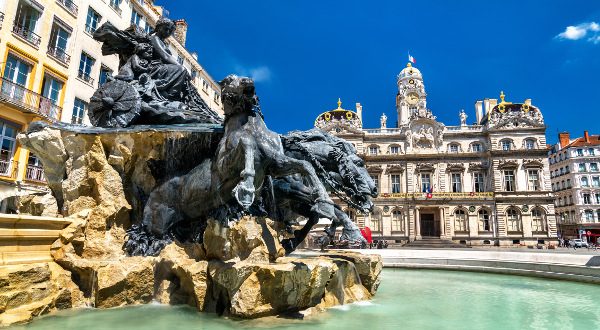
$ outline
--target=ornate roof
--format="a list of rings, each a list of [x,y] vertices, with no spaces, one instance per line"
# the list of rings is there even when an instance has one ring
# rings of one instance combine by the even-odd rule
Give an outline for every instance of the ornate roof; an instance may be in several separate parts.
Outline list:
[[[362,120],[356,112],[350,110],[344,109],[340,106],[342,105],[341,99],[338,99],[338,108],[322,113],[316,118],[314,126],[323,129],[329,128],[333,126],[346,126],[354,128],[362,128]]]

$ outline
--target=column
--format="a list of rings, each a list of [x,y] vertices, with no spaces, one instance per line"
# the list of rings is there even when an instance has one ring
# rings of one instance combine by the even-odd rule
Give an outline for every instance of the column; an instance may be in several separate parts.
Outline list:
[[[442,208],[439,208],[439,213],[440,229],[442,239],[447,237],[446,230],[445,214],[443,206]]]
[[[419,207],[415,207],[415,233],[416,239],[421,239],[420,226],[420,211]]]

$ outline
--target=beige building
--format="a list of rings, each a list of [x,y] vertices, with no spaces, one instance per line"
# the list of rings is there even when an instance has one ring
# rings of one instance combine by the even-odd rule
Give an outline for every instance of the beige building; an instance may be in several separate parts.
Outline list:
[[[146,0],[0,0],[0,52],[1,56],[0,101],[0,212],[14,212],[16,197],[26,194],[47,192],[43,169],[36,157],[17,143],[16,136],[20,131],[26,130],[31,122],[39,120],[80,124],[88,124],[87,107],[90,98],[98,86],[106,81],[107,75],[116,73],[118,66],[118,56],[102,56],[100,43],[91,38],[93,33],[101,24],[108,21],[123,30],[134,23],[149,33],[163,12],[162,8]],[[223,114],[219,86],[197,61],[197,56],[185,48],[187,25],[184,20],[178,20],[176,35],[167,42],[173,55],[188,69],[201,96],[210,107],[219,113]]]
[[[549,159],[552,189],[555,193],[555,205],[560,236],[567,239],[582,238],[594,243],[599,243],[600,231],[600,135],[591,135],[585,130],[583,137],[571,139],[569,132],[559,133],[559,142],[553,146],[548,155]]]
[[[364,157],[369,171],[377,184],[380,194],[375,200],[375,209],[371,214],[362,215],[347,211],[360,227],[368,227],[372,230],[374,239],[385,239],[402,243],[434,237],[468,245],[497,245],[501,246],[551,244],[556,242],[556,223],[548,164],[544,121],[541,111],[528,100],[521,103],[509,103],[502,92],[499,99],[486,99],[475,103],[475,120],[467,123],[468,115],[463,111],[457,113],[459,125],[447,126],[437,120],[433,112],[427,108],[427,95],[421,71],[409,64],[398,75],[397,116],[397,127],[388,127],[386,114],[382,115],[379,128],[362,128],[363,108],[357,102],[355,111],[343,109],[339,101],[338,108],[319,115],[315,122],[315,126],[333,133],[351,142]]]

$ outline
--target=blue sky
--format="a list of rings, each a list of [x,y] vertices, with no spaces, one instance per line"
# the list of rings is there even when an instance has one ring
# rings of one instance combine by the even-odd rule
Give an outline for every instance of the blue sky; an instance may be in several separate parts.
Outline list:
[[[395,123],[396,74],[406,65],[408,51],[417,59],[417,66],[423,73],[428,95],[428,106],[445,125],[457,125],[460,108],[469,114],[468,122],[474,119],[474,101],[485,98],[497,98],[502,89],[507,96],[507,101],[521,102],[528,97],[542,110],[548,127],[547,134],[549,142],[555,142],[558,131],[566,130],[579,137],[587,129],[593,134],[600,134],[600,26],[600,2],[591,0],[551,1],[451,1],[265,0],[173,1],[157,0],[157,5],[165,5],[172,19],[185,18],[189,25],[186,47],[199,54],[199,61],[217,81],[230,73],[251,76],[255,78],[267,124],[271,129],[283,133],[295,129],[310,129],[318,113],[335,108],[338,97],[342,99],[344,108],[353,109],[356,102],[363,104],[364,127],[378,127],[381,114],[385,111],[389,123]]]

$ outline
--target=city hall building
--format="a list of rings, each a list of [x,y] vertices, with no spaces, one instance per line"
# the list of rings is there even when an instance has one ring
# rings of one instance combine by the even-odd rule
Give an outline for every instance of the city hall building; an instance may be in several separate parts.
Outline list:
[[[552,194],[545,132],[546,128],[541,111],[528,99],[521,103],[508,102],[503,92],[499,99],[485,99],[475,103],[474,124],[467,124],[467,114],[463,111],[458,114],[460,125],[447,126],[439,121],[427,105],[427,95],[422,73],[409,63],[398,75],[397,114],[397,127],[387,127],[387,117],[382,114],[379,128],[362,128],[363,110],[358,102],[354,111],[343,109],[340,100],[336,109],[322,113],[315,121],[315,126],[345,139],[352,143],[365,160],[370,174],[377,184],[379,192],[373,212],[369,214],[358,214],[337,200],[359,227],[370,227],[374,238],[404,243],[436,238],[466,245],[488,245],[507,246],[518,245],[555,244],[557,240],[555,213]]]

